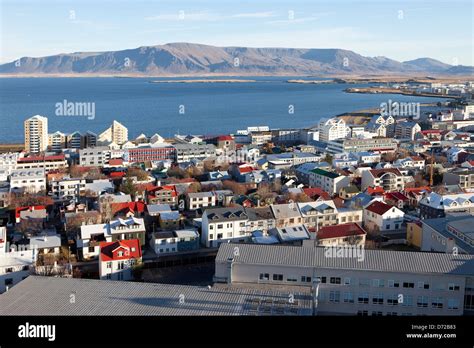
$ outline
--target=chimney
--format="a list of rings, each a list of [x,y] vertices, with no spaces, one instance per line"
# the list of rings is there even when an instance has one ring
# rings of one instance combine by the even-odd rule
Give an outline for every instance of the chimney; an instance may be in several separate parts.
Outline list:
[[[228,273],[227,282],[228,284],[232,284],[232,278],[233,266],[234,258],[228,258],[227,261],[227,269]]]

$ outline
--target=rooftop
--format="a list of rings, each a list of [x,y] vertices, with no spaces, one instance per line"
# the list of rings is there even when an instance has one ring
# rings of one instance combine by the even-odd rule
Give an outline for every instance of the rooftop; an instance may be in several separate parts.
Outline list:
[[[30,276],[0,296],[0,315],[18,315],[39,316],[43,315],[64,316],[175,316],[272,315],[311,315],[312,302],[308,292],[283,291],[223,286],[206,287],[179,285],[84,279]],[[65,295],[69,299],[69,294],[74,294],[78,300],[72,304],[68,301],[60,301]],[[288,300],[290,293],[294,294],[295,301],[291,304]]]

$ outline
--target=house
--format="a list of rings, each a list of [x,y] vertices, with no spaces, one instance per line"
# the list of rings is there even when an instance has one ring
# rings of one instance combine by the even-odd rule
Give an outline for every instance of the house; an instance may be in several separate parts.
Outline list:
[[[168,204],[171,206],[176,207],[178,204],[178,194],[175,185],[166,185],[164,186],[158,186],[147,189],[145,194],[148,204]]]
[[[419,124],[415,122],[411,121],[403,121],[405,122],[400,122],[396,123],[395,128],[395,137],[401,139],[408,139],[412,141],[415,139],[415,134],[416,134],[421,131],[421,128]]]
[[[443,176],[443,183],[446,185],[458,185],[464,190],[469,191],[474,190],[474,169],[469,170],[458,170],[451,172],[446,172]]]
[[[377,163],[381,161],[381,154],[379,153],[370,152],[366,151],[361,151],[363,152],[352,152],[351,155],[353,158],[357,159],[358,163],[361,164],[368,164]]]
[[[28,237],[30,248],[37,250],[39,255],[43,255],[47,254],[58,255],[60,254],[61,243],[61,239],[60,235],[56,234],[51,234],[43,233],[43,235]]]
[[[109,242],[128,239],[139,239],[142,247],[145,243],[145,239],[146,231],[143,219],[139,218],[131,217],[130,218],[113,220],[107,223],[86,225],[82,225],[81,228],[80,235],[78,236],[77,245],[78,250],[83,259],[95,258],[99,256],[100,248],[100,243],[105,241]]]
[[[158,255],[169,254],[178,252],[183,251],[188,251],[195,250],[199,249],[199,235],[196,230],[186,229],[184,230],[173,230],[169,231],[157,232],[153,233],[150,240],[150,245],[154,252]]]
[[[299,225],[303,223],[303,219],[296,203],[291,203],[287,204],[277,204],[271,205],[271,209],[276,221],[276,227],[279,228],[291,226]]]
[[[331,195],[338,194],[341,188],[350,184],[350,178],[336,173],[320,169],[315,169],[311,171],[309,179],[309,185],[312,187],[320,187]]]
[[[446,156],[448,160],[449,163],[461,163],[465,161],[465,157],[467,153],[467,151],[461,148],[456,147],[452,147],[446,151]]]
[[[257,230],[261,231],[266,234],[269,230],[275,227],[276,223],[272,210],[270,206],[258,208],[245,207],[245,211],[248,217],[247,230],[250,232]]]
[[[63,178],[65,179],[55,180],[51,181],[50,185],[53,198],[58,199],[77,199],[81,196],[83,196],[87,193],[92,194],[98,196],[104,193],[112,193],[114,189],[113,183],[108,179],[103,179],[93,180],[78,178]]]
[[[19,192],[36,193],[46,190],[46,174],[44,169],[16,169],[11,171],[10,178],[10,192]]]
[[[337,225],[337,218],[338,210],[332,200],[321,200],[319,201],[313,202],[297,203],[297,205],[301,215],[303,223],[310,228],[318,226],[319,228],[323,226],[332,225]]]
[[[202,224],[201,243],[207,247],[217,247],[219,244],[230,241],[239,242],[245,242],[250,240],[251,234],[247,229],[248,216],[243,207],[226,207],[224,208],[214,208],[206,209],[202,217]]]
[[[445,253],[453,255],[462,254],[474,254],[473,233],[473,227],[474,215],[470,213],[459,214],[446,216],[441,218],[425,219],[421,220],[422,226],[421,251],[431,251]]]
[[[435,192],[432,192],[424,196],[419,202],[420,218],[427,219],[443,217],[448,213],[463,212],[474,213],[474,193],[463,193],[443,194],[439,194]]]
[[[133,280],[134,278],[133,270],[134,266],[141,263],[142,259],[142,253],[140,245],[140,240],[136,239],[132,239],[128,240],[122,240],[110,242],[101,242],[99,246],[100,250],[99,257],[99,274],[101,279],[105,280]]]
[[[414,208],[418,207],[419,203],[423,197],[431,192],[431,188],[427,186],[422,186],[424,187],[406,188],[405,188],[403,192],[404,194],[408,199],[408,204],[410,208]]]
[[[187,209],[190,210],[196,210],[200,208],[204,208],[216,206],[216,198],[213,192],[197,192],[195,193],[188,193],[187,196]]]
[[[303,188],[303,193],[307,196],[313,200],[330,200],[331,198],[331,196],[325,191],[320,188],[314,187],[316,188]]]
[[[179,211],[163,211],[161,212],[160,212],[158,220],[160,228],[164,230],[177,229],[181,228],[183,223],[183,218],[180,213]]]
[[[277,237],[280,242],[284,244],[297,245],[301,245],[304,240],[309,240],[310,236],[309,232],[305,225],[298,225],[294,226],[291,226],[278,228],[274,228],[269,230],[269,235]]]
[[[316,236],[317,244],[323,246],[348,245],[365,245],[366,231],[357,223],[346,223],[335,226],[326,226],[322,227],[317,231]]]
[[[408,197],[403,194],[404,193],[398,192],[390,192],[385,195],[385,199],[386,203],[397,207],[400,209],[402,209],[408,205],[409,201]]]
[[[422,221],[409,221],[411,222],[407,222],[407,244],[419,248],[421,248],[422,238]]]
[[[425,159],[419,156],[412,156],[410,157],[405,158],[401,159],[397,159],[394,163],[394,166],[400,168],[416,168],[420,170],[423,170],[425,166]]]
[[[229,171],[212,171],[208,173],[207,174],[208,180],[210,181],[219,180],[223,181],[224,180],[229,180],[231,179],[231,175],[227,172]]]
[[[398,191],[403,190],[404,186],[404,177],[400,170],[396,168],[387,168],[385,169],[379,169],[367,170],[362,172],[362,183],[361,181],[362,190],[366,190],[369,186],[372,187],[382,187],[386,192],[394,191]]]
[[[342,187],[339,192],[339,197],[345,200],[351,199],[359,193],[360,193],[360,191],[358,187],[354,185],[350,185],[348,186]]]
[[[373,233],[385,232],[392,231],[400,230],[402,227],[404,212],[396,207],[392,206],[380,201],[375,201],[364,208],[364,213],[363,218],[364,226],[368,232]]]
[[[135,202],[110,203],[113,216],[130,217],[134,216],[137,217],[143,217],[146,210],[146,203],[141,201],[133,201]]]

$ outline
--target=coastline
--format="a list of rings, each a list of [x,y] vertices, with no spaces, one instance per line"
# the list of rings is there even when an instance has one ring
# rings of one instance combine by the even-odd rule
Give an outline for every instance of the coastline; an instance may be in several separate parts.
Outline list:
[[[462,96],[445,95],[441,94],[429,93],[420,93],[409,91],[403,91],[398,89],[390,88],[384,88],[371,87],[367,88],[350,88],[344,89],[344,92],[349,93],[372,94],[396,94],[408,96],[421,97],[449,98],[450,99],[460,99]]]

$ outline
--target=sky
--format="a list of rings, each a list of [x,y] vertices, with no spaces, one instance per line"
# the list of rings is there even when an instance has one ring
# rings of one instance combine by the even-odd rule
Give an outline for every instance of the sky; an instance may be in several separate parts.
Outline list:
[[[425,57],[434,58],[453,65],[474,65],[474,2],[470,0],[363,0],[359,1],[339,0],[252,0],[193,0],[189,1],[173,0],[74,0],[0,0],[0,63],[6,63],[25,56],[37,57],[70,52],[119,50],[175,42],[187,42],[223,46],[320,48],[340,48],[352,50],[365,56],[384,56],[401,61]]]

